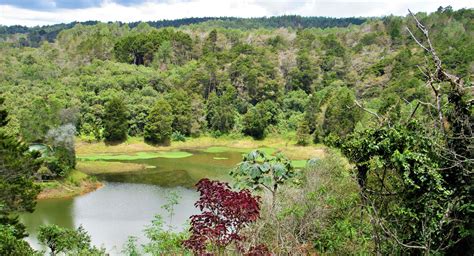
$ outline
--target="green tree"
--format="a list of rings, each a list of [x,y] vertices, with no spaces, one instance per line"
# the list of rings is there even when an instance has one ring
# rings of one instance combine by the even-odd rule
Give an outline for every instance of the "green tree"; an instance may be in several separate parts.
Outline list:
[[[55,97],[36,97],[28,108],[24,110],[21,114],[21,133],[23,137],[26,141],[33,142],[40,142],[44,139],[46,134],[51,128],[59,126],[60,122],[59,113],[62,108],[60,100]]]
[[[203,99],[202,96],[198,95],[194,95],[194,96],[191,103],[192,111],[191,135],[192,136],[196,137],[200,135],[205,130],[207,126],[206,115],[206,107]]]
[[[54,256],[63,253],[67,255],[78,255],[97,256],[106,255],[104,249],[97,248],[91,244],[91,239],[89,234],[80,226],[77,230],[69,229],[62,228],[56,225],[50,225],[48,226],[41,226],[38,233],[38,239],[40,243],[48,247],[51,256]]]
[[[212,54],[216,53],[218,49],[217,46],[217,31],[218,30],[214,29],[209,33],[208,37],[207,37],[203,47],[203,54],[205,55]]]
[[[329,56],[342,57],[346,54],[346,50],[339,39],[337,38],[335,34],[331,33],[322,39],[323,46],[326,51],[326,54]]]
[[[261,139],[265,138],[266,134],[266,129],[268,125],[276,125],[278,121],[278,117],[279,111],[278,106],[274,102],[268,101],[258,103],[255,107],[250,108],[247,113],[243,117],[242,123],[243,125],[243,133],[247,135],[251,136],[256,139]]]
[[[115,44],[114,51],[115,58],[119,61],[137,65],[148,65],[153,62],[153,57],[157,56],[162,64],[169,60],[174,64],[181,65],[185,63],[189,58],[188,54],[191,49],[192,44],[192,40],[188,34],[168,28],[159,30],[153,29],[148,26],[143,26],[146,28],[136,30],[129,34],[120,38]]]
[[[243,127],[242,132],[247,135],[251,136],[255,139],[259,140],[265,138],[266,134],[266,129],[268,125],[268,115],[259,108],[253,107],[243,116],[242,123]]]
[[[191,102],[192,98],[188,95],[187,95],[185,91],[181,90],[176,90],[167,95],[166,99],[171,107],[172,109],[171,113],[173,117],[172,127],[174,131],[177,131],[187,136],[189,136],[191,132],[192,123],[193,119],[193,112]]]
[[[322,109],[324,105],[325,105],[332,94],[332,88],[326,88],[322,90],[312,94],[309,98],[305,109],[304,116],[305,121],[307,122],[311,133],[312,133],[319,127],[322,120],[321,114],[323,116]]]
[[[34,176],[40,166],[37,153],[29,153],[28,146],[15,138],[6,134],[2,129],[8,122],[8,117],[7,113],[3,108],[2,104],[0,104],[0,181],[0,225],[10,226],[14,229],[13,234],[16,238],[20,239],[26,236],[24,226],[18,222],[17,214],[24,212],[33,212],[36,202],[36,198],[40,190],[38,186],[34,183]],[[3,99],[0,99],[0,103],[3,103]]]
[[[104,137],[106,142],[120,142],[125,141],[127,137],[128,127],[128,115],[127,108],[124,102],[121,98],[117,97],[113,97],[105,106],[104,121]]]
[[[168,64],[170,63],[172,59],[173,51],[171,43],[168,41],[166,41],[162,43],[158,49],[158,50],[154,56],[154,61],[158,63],[160,68],[162,69],[166,69]]]
[[[297,145],[305,146],[309,144],[310,140],[310,132],[309,127],[306,121],[303,119],[300,123],[298,127],[296,135]]]
[[[144,138],[146,142],[154,144],[169,144],[172,131],[173,117],[172,113],[172,109],[169,103],[164,99],[159,99],[151,110],[148,116],[144,131]]]
[[[234,102],[235,92],[229,89],[220,97],[214,92],[210,94],[207,104],[207,118],[209,126],[212,130],[221,132],[222,133],[226,133],[230,132],[233,128],[235,124],[236,112],[233,102]]]
[[[303,113],[305,110],[308,103],[309,99],[308,95],[302,90],[298,90],[294,91],[291,91],[287,93],[283,99],[283,110],[288,113],[289,112],[296,112]]]
[[[79,127],[79,131],[82,136],[87,138],[91,141],[100,141],[103,137],[103,118],[105,110],[103,105],[95,104],[87,107],[87,109],[83,115],[82,114],[81,122]]]
[[[386,27],[386,30],[388,34],[389,35],[393,45],[398,45],[403,41],[402,32],[402,28],[403,22],[402,18],[393,16],[389,16],[384,19],[384,23]]]
[[[265,113],[268,124],[275,125],[279,122],[278,117],[281,111],[279,105],[274,102],[270,100],[265,100],[267,101],[260,102],[255,106],[258,110],[260,112]]]
[[[412,14],[427,43],[423,46],[433,63],[428,64],[426,69],[428,82],[433,92],[430,100],[436,104],[436,118],[423,123],[416,119],[415,113],[419,106],[413,110],[407,121],[391,120],[386,121],[377,114],[378,121],[374,126],[354,133],[342,146],[343,152],[355,165],[362,200],[373,225],[373,234],[376,253],[417,254],[459,254],[472,252],[473,229],[472,206],[472,192],[474,187],[472,182],[473,156],[472,104],[473,98],[472,91],[466,87],[462,78],[451,74],[445,69],[430,41],[427,28]],[[444,104],[439,103],[444,95],[447,100]],[[438,89],[443,85],[448,85],[442,90]],[[434,72],[431,68],[431,64],[436,67]]]
[[[343,137],[349,134],[354,130],[356,123],[360,120],[361,116],[361,109],[355,105],[355,97],[353,92],[349,89],[344,87],[340,89],[335,93],[333,97],[328,103],[328,105],[324,115],[324,121],[322,125],[322,128],[325,134],[326,135],[333,134],[339,137]]]
[[[0,224],[0,255],[10,256],[31,255],[35,255],[34,250],[30,246],[26,240],[20,239],[16,236],[16,232],[17,232],[13,226]]]
[[[136,33],[121,38],[117,41],[114,47],[114,54],[117,60],[121,62],[131,63],[137,65],[143,65],[145,62],[144,58],[148,51],[148,43],[146,35],[142,33]]]
[[[294,90],[302,90],[309,94],[313,91],[312,84],[313,84],[313,80],[317,78],[317,74],[313,67],[316,66],[310,62],[309,56],[309,52],[306,50],[299,50],[296,60],[297,61],[297,65],[295,69],[291,70],[289,79],[291,83],[291,88]]]

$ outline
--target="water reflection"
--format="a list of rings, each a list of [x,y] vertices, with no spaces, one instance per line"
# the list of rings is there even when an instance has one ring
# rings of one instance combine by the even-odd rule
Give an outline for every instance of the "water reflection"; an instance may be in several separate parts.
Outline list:
[[[37,209],[34,213],[23,215],[21,219],[26,225],[30,236],[28,240],[34,247],[39,249],[36,237],[39,226],[46,224],[55,224],[63,227],[76,228],[82,225],[92,237],[92,242],[96,245],[102,245],[107,248],[109,253],[116,254],[120,251],[128,236],[137,236],[140,242],[145,242],[143,235],[143,229],[150,224],[155,214],[168,215],[161,207],[166,201],[166,195],[172,190],[177,191],[181,197],[171,224],[178,228],[182,228],[190,215],[197,213],[197,209],[192,205],[198,196],[194,190],[179,187],[175,188],[163,188],[151,185],[122,183],[106,183],[105,187],[95,192],[74,198],[62,200],[45,200],[38,203]]]
[[[158,158],[141,160],[123,161],[127,162],[144,164],[149,167],[142,171],[138,171],[124,173],[100,174],[96,176],[101,180],[117,182],[122,182],[158,185],[164,187],[173,187],[180,186],[192,188],[197,181],[204,177],[213,178],[217,178],[221,180],[229,180],[229,169],[235,166],[242,158],[242,153],[238,152],[206,153],[189,151],[194,154],[188,157],[176,159]]]

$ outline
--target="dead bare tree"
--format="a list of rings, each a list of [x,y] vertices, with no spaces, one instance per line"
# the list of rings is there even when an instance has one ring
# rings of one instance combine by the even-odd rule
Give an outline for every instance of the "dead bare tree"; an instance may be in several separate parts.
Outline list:
[[[422,48],[431,60],[433,68],[427,63],[424,67],[419,66],[419,68],[426,78],[426,83],[432,90],[435,100],[438,117],[438,127],[444,137],[443,142],[438,145],[438,157],[444,162],[438,171],[445,177],[446,184],[453,193],[452,202],[446,211],[443,221],[440,225],[449,225],[449,222],[464,222],[468,227],[473,228],[472,214],[467,213],[452,206],[457,204],[462,205],[470,202],[473,193],[472,178],[474,166],[474,152],[473,141],[474,119],[471,113],[474,101],[473,96],[474,93],[472,85],[467,86],[462,77],[451,74],[443,67],[442,62],[436,51],[430,38],[428,30],[410,10],[408,10],[422,36],[419,40],[407,26],[407,30],[417,45]],[[451,109],[448,113],[443,108],[442,104],[443,96],[447,96],[447,103]],[[451,233],[455,229],[449,229],[450,235],[458,242],[465,239],[457,237]],[[472,244],[473,236],[465,238],[468,240],[465,244]],[[472,245],[467,245],[468,250],[473,250]],[[464,215],[464,220],[458,218]],[[448,85],[445,89],[442,85]]]
[[[458,141],[456,149],[451,146],[451,154],[456,161],[473,161],[472,152],[473,128],[474,124],[469,110],[473,107],[474,100],[473,97],[474,90],[472,85],[466,86],[464,80],[460,77],[447,72],[442,66],[442,62],[432,44],[428,30],[409,9],[410,14],[416,22],[416,26],[424,37],[423,41],[417,38],[407,26],[407,30],[416,43],[430,56],[434,65],[434,70],[429,68],[429,65],[423,68],[419,66],[420,71],[424,74],[427,80],[427,84],[433,91],[435,98],[439,122],[439,127],[445,136],[449,137],[448,139]],[[450,86],[448,90],[448,102],[454,106],[454,113],[451,114],[451,120],[445,120],[441,104],[441,100],[443,93],[441,85],[447,82]],[[447,134],[445,123],[449,123],[451,130],[451,134]],[[464,142],[464,147],[458,148],[462,141]]]
[[[473,87],[468,88],[464,86],[464,82],[462,78],[449,73],[443,68],[441,59],[439,57],[430,39],[428,30],[409,9],[409,14],[410,14],[416,22],[416,26],[422,34],[424,38],[424,43],[414,35],[414,34],[407,26],[407,30],[416,43],[430,56],[435,66],[435,70],[431,70],[428,66],[424,68],[418,66],[420,70],[426,78],[427,85],[431,88],[435,96],[436,105],[439,121],[440,128],[445,134],[445,123],[441,103],[442,91],[441,85],[444,81],[451,85],[450,92],[459,95],[465,95],[467,90]],[[468,135],[472,136],[472,127],[466,125]],[[471,99],[469,104],[473,105]]]

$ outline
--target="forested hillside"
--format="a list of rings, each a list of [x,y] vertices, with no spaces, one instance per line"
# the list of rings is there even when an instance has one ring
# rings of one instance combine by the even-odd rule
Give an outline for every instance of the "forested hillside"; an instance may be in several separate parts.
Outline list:
[[[41,141],[49,129],[65,122],[74,122],[79,135],[94,140],[105,139],[108,111],[123,111],[124,120],[129,120],[124,132],[131,136],[144,136],[148,115],[159,97],[172,107],[170,113],[173,117],[172,130],[187,136],[197,136],[205,131],[215,134],[242,133],[262,139],[267,133],[284,133],[298,130],[313,135],[312,140],[317,141],[329,135],[344,136],[365,122],[360,108],[352,107],[355,97],[371,109],[386,112],[399,101],[402,114],[419,101],[429,101],[430,90],[426,87],[423,75],[417,67],[425,62],[423,52],[410,37],[405,27],[414,27],[406,18],[389,17],[382,19],[374,19],[360,26],[322,29],[240,29],[208,28],[208,25],[195,25],[173,28],[155,29],[143,22],[133,29],[115,24],[79,25],[61,32],[54,43],[44,42],[39,48],[15,47],[15,42],[1,43],[1,87],[10,115],[9,132],[31,142]],[[445,67],[468,81],[472,79],[473,46],[472,42],[472,10],[451,11],[447,9],[428,15],[419,15],[430,30],[431,36]],[[111,109],[106,106],[113,98],[125,107]],[[60,118],[59,112],[67,112]]]
[[[363,18],[340,18],[318,17],[303,17],[302,16],[288,16],[256,18],[217,17],[191,18],[186,18],[174,20],[167,20],[153,21],[145,22],[153,28],[173,27],[177,27],[194,24],[205,23],[210,26],[241,29],[270,28],[290,27],[293,28],[316,28],[339,27],[346,27],[352,24],[358,25],[363,23],[367,19]],[[62,30],[69,29],[79,24],[87,26],[100,23],[96,21],[87,21],[85,22],[74,22],[66,24],[60,24],[31,27],[17,25],[13,26],[4,26],[0,25],[0,39],[7,40],[11,38],[16,38],[16,46],[21,46],[38,47],[44,41],[53,42]],[[126,23],[118,22],[119,25],[128,25],[131,29],[137,26],[142,22],[136,22]]]
[[[53,144],[64,150],[52,171],[58,174],[75,165],[69,142],[56,139],[58,134],[73,134],[82,140],[92,142],[120,143],[131,137],[142,137],[150,145],[169,145],[172,141],[207,135],[215,137],[226,136],[237,138],[249,136],[256,140],[277,135],[290,138],[302,146],[322,144],[339,149],[346,158],[330,149],[327,159],[308,166],[302,184],[287,186],[279,199],[283,210],[275,214],[272,206],[261,207],[265,221],[258,222],[247,231],[255,235],[249,245],[251,255],[265,254],[262,244],[278,253],[294,253],[297,247],[302,252],[401,254],[448,253],[455,255],[472,249],[472,140],[473,118],[472,84],[474,71],[474,10],[468,9],[454,10],[440,7],[437,12],[415,14],[420,23],[425,25],[441,66],[430,54],[425,36],[413,16],[360,19],[343,19],[288,17],[252,19],[193,19],[133,24],[105,23],[71,24],[41,28],[0,27],[3,40],[0,44],[0,93],[9,118],[1,134],[20,138],[24,142]],[[351,182],[347,170],[349,165],[354,168],[352,173],[358,182]],[[186,247],[195,250],[193,242],[191,236]],[[200,186],[219,186],[202,182]],[[316,190],[314,184],[325,184]],[[263,156],[247,156],[249,160]],[[362,214],[361,205],[368,209]]]

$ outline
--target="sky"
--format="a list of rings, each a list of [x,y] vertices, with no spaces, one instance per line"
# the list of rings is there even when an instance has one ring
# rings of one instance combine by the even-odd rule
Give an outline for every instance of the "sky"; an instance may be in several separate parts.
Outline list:
[[[0,25],[20,25],[31,26],[73,22],[78,21],[96,20],[105,22],[114,21],[132,22],[137,21],[148,21],[194,17],[219,17],[223,16],[242,17],[255,17],[287,15],[342,17],[368,17],[390,15],[406,15],[408,8],[415,12],[433,12],[440,6],[446,6],[450,5],[456,10],[462,8],[474,8],[474,0],[327,0],[184,0],[0,0]]]

